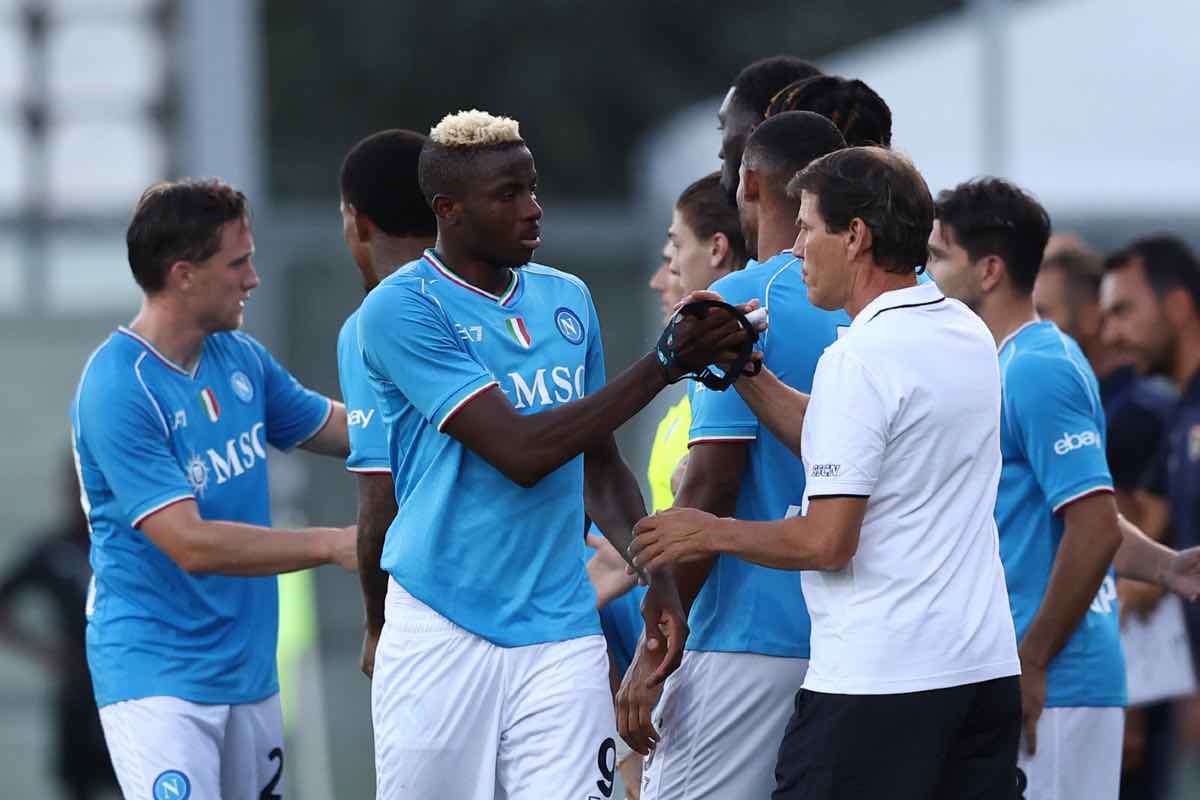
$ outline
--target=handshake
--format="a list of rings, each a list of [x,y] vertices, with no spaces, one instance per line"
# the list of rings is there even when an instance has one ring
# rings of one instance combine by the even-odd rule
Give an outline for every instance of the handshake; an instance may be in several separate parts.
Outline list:
[[[702,382],[707,388],[723,391],[733,384],[740,376],[757,374],[761,367],[761,354],[754,351],[759,333],[767,329],[767,309],[759,307],[757,299],[738,305],[727,304],[716,292],[699,291],[687,296],[677,305],[656,346],[655,352],[668,384],[687,378]]]

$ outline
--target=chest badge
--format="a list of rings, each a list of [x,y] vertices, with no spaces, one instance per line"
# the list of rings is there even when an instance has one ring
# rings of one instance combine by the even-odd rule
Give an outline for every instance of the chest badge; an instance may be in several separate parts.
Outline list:
[[[555,313],[555,324],[562,337],[571,344],[578,345],[582,343],[584,338],[584,327],[579,317],[570,308],[560,307]]]
[[[515,341],[525,349],[531,348],[532,344],[532,340],[525,323],[522,317],[511,317],[506,320],[506,326],[510,334]]]
[[[201,404],[211,422],[215,423],[219,420],[221,411],[214,392],[206,386],[200,393]]]
[[[254,388],[253,384],[247,375],[243,372],[239,370],[235,370],[230,376],[230,385],[236,397],[244,403],[250,403],[254,397]]]

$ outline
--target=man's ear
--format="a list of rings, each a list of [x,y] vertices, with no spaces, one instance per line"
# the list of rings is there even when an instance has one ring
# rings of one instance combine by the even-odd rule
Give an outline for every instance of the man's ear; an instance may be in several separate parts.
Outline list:
[[[722,232],[717,232],[711,237],[710,244],[710,267],[715,270],[719,270],[724,267],[728,271],[729,262],[731,255],[731,245],[727,236]]]
[[[843,234],[846,250],[847,262],[852,262],[858,258],[870,252],[873,246],[873,235],[868,225],[861,218],[855,217],[850,222]]]
[[[355,231],[355,236],[359,242],[365,244],[369,242],[375,229],[374,223],[370,220],[368,216],[360,212],[356,209],[352,209],[353,222]]]
[[[191,290],[195,266],[192,262],[184,260],[177,260],[168,267],[164,282],[164,287],[170,287],[185,291]]]
[[[980,270],[979,283],[980,289],[986,293],[993,291],[1007,276],[1007,267],[1002,257],[992,254],[984,257],[973,266]]]
[[[440,194],[436,194],[431,203],[431,207],[440,223],[444,222],[450,225],[457,225],[461,218],[461,207],[455,200],[446,195]]]
[[[744,202],[758,202],[761,191],[761,176],[757,169],[747,168],[743,170],[744,176],[741,182]]]

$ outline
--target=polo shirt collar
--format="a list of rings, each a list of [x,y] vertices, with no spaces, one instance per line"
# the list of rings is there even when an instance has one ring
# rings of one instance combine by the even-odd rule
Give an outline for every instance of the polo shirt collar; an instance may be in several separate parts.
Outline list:
[[[865,306],[854,318],[851,324],[851,328],[859,327],[868,323],[878,315],[885,311],[898,308],[929,305],[940,302],[945,299],[942,293],[935,283],[930,282],[900,289],[884,292]]]

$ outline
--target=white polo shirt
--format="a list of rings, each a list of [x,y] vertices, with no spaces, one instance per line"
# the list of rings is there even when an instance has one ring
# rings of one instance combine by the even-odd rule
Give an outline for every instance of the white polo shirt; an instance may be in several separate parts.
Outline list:
[[[823,496],[851,495],[869,497],[857,552],[846,568],[836,572],[804,571],[801,583],[812,619],[811,660],[804,688],[831,694],[891,694],[944,688],[1020,674],[1017,645],[1000,556],[994,513],[1001,466],[1000,440],[1001,387],[995,342],[983,322],[960,302],[944,297],[934,283],[884,293],[865,307],[842,337],[825,351],[818,363],[802,435],[802,454],[807,477],[804,505]]]

